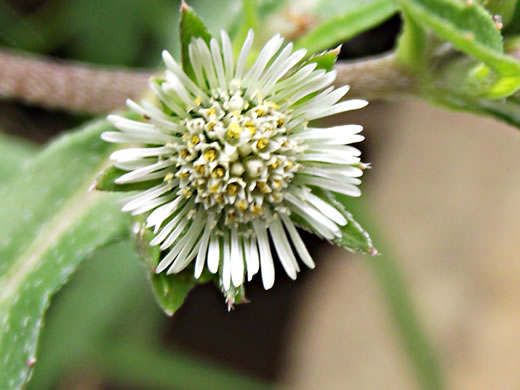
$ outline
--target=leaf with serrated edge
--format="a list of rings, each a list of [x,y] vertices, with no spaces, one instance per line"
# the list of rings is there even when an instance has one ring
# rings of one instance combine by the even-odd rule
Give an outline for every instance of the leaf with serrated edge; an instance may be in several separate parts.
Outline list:
[[[193,38],[202,38],[208,45],[212,37],[204,23],[196,13],[187,4],[183,2],[181,6],[181,14],[179,27],[180,31],[181,46],[182,66],[184,71],[191,79],[195,80],[195,75],[190,60],[188,47]]]
[[[305,48],[311,53],[326,49],[334,45],[347,40],[369,29],[378,25],[391,16],[398,10],[391,0],[379,0],[361,5],[342,14],[336,16],[320,24],[296,42],[296,48]]]
[[[458,49],[482,61],[493,68],[500,74],[504,76],[517,76],[520,72],[520,62],[512,57],[503,54],[502,37],[490,14],[481,6],[475,2],[468,3],[460,1],[448,0],[399,0],[401,7],[420,24],[431,29],[440,37],[450,42]]]
[[[128,217],[121,213],[113,196],[87,191],[90,185],[115,147],[100,140],[100,134],[113,128],[105,121],[98,121],[77,132],[62,137],[36,156],[5,186],[0,194],[0,220],[4,221],[0,226],[2,241],[0,245],[0,345],[0,388],[7,390],[20,389],[29,378],[36,359],[36,349],[39,331],[42,325],[42,317],[54,292],[64,284],[82,260],[89,256],[96,248],[127,235]]]

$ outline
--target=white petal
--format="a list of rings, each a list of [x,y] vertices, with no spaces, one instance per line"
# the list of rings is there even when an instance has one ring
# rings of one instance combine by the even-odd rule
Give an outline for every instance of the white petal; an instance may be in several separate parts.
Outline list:
[[[285,198],[289,203],[291,209],[308,221],[310,219],[312,221],[311,225],[325,238],[332,239],[336,236],[340,236],[340,231],[336,224],[320,212],[309,205],[303,200],[291,193],[286,193]]]
[[[208,251],[208,270],[214,274],[218,272],[219,265],[220,259],[220,246],[219,237],[214,233],[211,237]]]
[[[254,220],[253,222],[253,226],[257,237],[257,241],[260,253],[260,267],[264,289],[269,290],[274,284],[275,274],[273,261],[270,249],[268,236],[267,235],[266,229],[260,221]]]
[[[327,217],[333,221],[337,224],[343,226],[347,224],[347,221],[341,212],[334,207],[330,204],[321,198],[309,192],[306,195],[309,202],[318,210],[322,212],[327,215]]]
[[[187,199],[182,196],[178,196],[175,200],[155,209],[147,218],[146,223],[146,227],[150,227],[154,226],[154,234],[158,231],[163,222],[176,212],[177,210],[185,205]]]
[[[242,240],[238,233],[236,229],[232,229],[231,234],[231,272],[232,282],[235,287],[239,287],[243,283],[244,279],[244,262],[242,248]]]
[[[214,63],[218,81],[221,88],[225,88],[227,83],[226,84],[226,79],[224,71],[224,65],[223,67],[222,57],[219,46],[215,38],[211,38],[210,45],[213,62]]]
[[[143,181],[144,178],[149,177],[148,173],[149,174],[163,168],[169,167],[172,163],[168,160],[164,160],[150,165],[145,167],[139,168],[131,172],[124,174],[113,181],[117,184],[123,184],[136,182]]]
[[[310,268],[315,268],[314,262],[300,236],[292,221],[286,216],[282,214],[281,217],[287,230],[288,231],[294,246],[300,257],[303,262]]]
[[[306,65],[285,79],[275,84],[273,88],[273,92],[276,92],[284,90],[293,88],[295,86],[299,85],[303,80],[307,79],[312,72],[313,72],[317,65],[317,63],[312,63],[307,65]]]
[[[201,239],[199,249],[197,255],[195,266],[194,275],[197,280],[200,277],[204,268],[204,265],[206,261],[206,256],[208,251],[208,247],[211,230],[212,230],[210,220],[208,219]]]
[[[253,29],[249,30],[245,41],[242,47],[239,55],[235,72],[235,78],[239,81],[242,77],[247,58],[253,42],[254,38],[254,34]]]
[[[230,236],[228,231],[224,231],[223,248],[223,259],[222,276],[222,280],[223,286],[226,291],[230,289],[231,285],[231,253]]]
[[[246,259],[247,271],[248,277],[248,281],[251,281],[253,277],[259,270],[260,265],[259,262],[259,258],[256,237],[251,237],[245,241],[246,253],[247,254]]]
[[[190,60],[195,76],[198,86],[205,90],[206,88],[206,84],[205,80],[203,76],[202,68],[202,64],[204,60],[202,56],[199,51],[197,44],[193,41],[189,44],[188,48]]]
[[[201,220],[201,216],[200,211],[193,219],[190,227],[186,234],[188,238],[185,243],[178,243],[174,248],[173,246],[172,251],[180,251],[174,262],[168,270],[167,273],[169,274],[173,273],[177,273],[183,270],[191,261],[195,256],[195,251],[192,252],[193,247],[199,238],[201,233],[204,228],[204,224]]]
[[[307,117],[308,120],[312,120],[329,116],[348,111],[358,109],[365,107],[368,103],[367,101],[358,99],[353,99],[345,101],[336,104],[318,113],[318,112],[308,116]]]
[[[282,39],[278,33],[272,38],[268,41],[259,54],[255,63],[251,68],[244,78],[249,86],[245,94],[247,96],[253,96],[256,91],[258,87],[257,83],[260,76],[264,70],[267,64],[279,49],[283,42],[283,37]]]
[[[145,191],[141,192],[136,196],[131,198],[122,208],[123,212],[131,211],[141,206],[145,203],[169,191],[169,185],[161,183],[160,185],[151,188]]]
[[[186,75],[182,69],[168,52],[165,49],[162,53],[163,59],[166,65],[172,72],[176,74],[178,78],[182,81],[183,85],[191,91],[194,96],[200,96],[204,101],[209,99],[207,95]]]
[[[233,77],[234,65],[233,61],[234,57],[233,55],[231,42],[229,37],[225,30],[221,30],[221,38],[225,72],[227,82],[231,81]]]
[[[202,62],[202,68],[204,69],[204,73],[209,84],[210,88],[217,88],[218,84],[215,72],[215,70],[211,54],[206,43],[202,38],[198,38],[195,42],[196,42],[201,58]]]
[[[326,179],[318,177],[302,175],[298,175],[298,181],[306,184],[307,185],[311,185],[323,188],[332,191],[341,193],[349,196],[356,197],[360,197],[361,193],[360,189],[353,184],[336,181],[331,181],[330,179]]]
[[[285,232],[278,218],[275,218],[272,222],[270,226],[270,230],[272,239],[277,252],[281,263],[287,274],[292,280],[296,279],[297,273],[297,269],[295,265],[297,266],[296,260],[292,251],[292,250],[288,244]]]

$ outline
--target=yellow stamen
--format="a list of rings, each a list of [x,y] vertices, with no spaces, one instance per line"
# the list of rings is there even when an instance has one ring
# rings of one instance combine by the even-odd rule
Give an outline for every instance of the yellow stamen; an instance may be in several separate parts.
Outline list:
[[[265,138],[260,138],[257,142],[257,147],[259,150],[263,150],[268,145],[269,141]]]
[[[243,211],[247,209],[248,207],[247,203],[243,200],[242,200],[238,203],[237,208],[242,211]]]
[[[209,131],[213,131],[214,127],[216,126],[216,122],[212,121],[207,124],[207,128]]]
[[[254,110],[258,117],[262,117],[265,113],[265,110],[263,108],[259,107]]]
[[[189,172],[180,172],[178,175],[180,179],[187,179],[189,176]]]
[[[225,172],[223,168],[219,166],[212,171],[211,176],[214,178],[222,178],[225,174]]]
[[[216,109],[214,107],[210,107],[212,108],[208,109],[207,114],[208,116],[212,116],[216,114]]]
[[[259,215],[263,214],[264,210],[264,208],[255,204],[254,206],[253,204],[252,210],[250,210],[254,213],[252,214]]]
[[[246,128],[248,129],[252,136],[253,135],[254,135],[256,131],[256,129],[254,123],[250,121],[247,121],[245,124]]]
[[[194,145],[198,145],[196,144],[200,143],[200,137],[197,135],[193,135],[191,139],[191,143]]]
[[[219,183],[214,184],[209,187],[211,193],[216,193],[218,191],[219,187]]]
[[[200,106],[201,102],[202,104],[202,100],[201,96],[197,96],[197,97],[194,101],[197,106]]]
[[[276,123],[277,123],[278,128],[279,127],[282,127],[284,125],[285,121],[285,119],[283,118],[279,118]]]
[[[192,194],[192,191],[190,189],[186,188],[185,187],[182,191],[183,193],[186,198],[190,198]]]
[[[185,158],[189,157],[190,155],[189,151],[187,150],[182,150],[180,153],[180,157]]]
[[[215,160],[217,156],[217,153],[215,149],[207,149],[203,154],[204,159],[207,161],[211,162]]]
[[[174,176],[173,173],[170,172],[166,174],[164,178],[164,181],[167,182],[171,181],[172,180]]]
[[[269,190],[266,184],[267,183],[261,182],[257,182],[256,185],[259,189],[261,191],[265,193],[269,193]]]
[[[227,131],[227,136],[230,138],[238,139],[242,130],[242,127],[236,122],[232,122],[229,126],[228,130]]]
[[[201,175],[204,175],[205,171],[205,167],[202,165],[196,165],[194,168],[197,173]]]
[[[232,183],[227,186],[227,192],[230,196],[234,195],[238,192],[239,188],[238,184]]]
[[[274,162],[269,166],[273,169],[276,169],[280,164],[280,162],[277,158],[277,160],[274,161],[276,162]]]

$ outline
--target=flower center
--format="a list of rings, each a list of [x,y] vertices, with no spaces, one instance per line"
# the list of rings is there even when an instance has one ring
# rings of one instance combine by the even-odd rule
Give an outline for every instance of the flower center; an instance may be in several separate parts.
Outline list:
[[[199,99],[194,102],[198,105],[191,112],[191,118],[180,123],[185,127],[182,143],[178,145],[177,177],[180,181],[179,190],[186,197],[195,196],[195,202],[203,205],[205,209],[223,213],[225,224],[235,224],[246,223],[255,218],[264,216],[267,207],[278,204],[283,200],[284,192],[299,167],[295,160],[297,155],[303,152],[302,146],[289,136],[290,131],[285,127],[291,115],[282,111],[278,104],[257,98],[255,102],[243,100],[241,90],[230,96],[224,94],[212,99],[206,104],[201,103]]]

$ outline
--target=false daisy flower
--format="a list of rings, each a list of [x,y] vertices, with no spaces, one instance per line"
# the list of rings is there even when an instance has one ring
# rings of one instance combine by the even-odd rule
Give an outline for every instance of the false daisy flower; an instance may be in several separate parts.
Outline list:
[[[144,100],[139,104],[129,100],[128,107],[143,117],[143,121],[131,120],[114,114],[107,117],[118,130],[103,133],[102,138],[108,142],[144,145],[127,147],[113,153],[111,157],[115,166],[128,172],[117,178],[115,184],[146,182],[155,183],[128,200],[122,209],[135,215],[146,214],[146,226],[155,232],[150,245],[161,247],[162,257],[154,272],[178,273],[194,262],[194,277],[199,278],[205,268],[212,273],[218,273],[224,291],[240,286],[260,271],[265,289],[273,287],[275,275],[270,239],[289,278],[295,279],[300,269],[296,254],[307,267],[314,268],[314,263],[295,226],[295,221],[303,221],[325,239],[333,240],[341,235],[340,228],[347,224],[346,213],[333,199],[331,191],[358,197],[361,172],[360,151],[348,144],[363,140],[359,124],[320,128],[310,126],[309,121],[364,107],[367,103],[361,99],[339,102],[348,90],[348,86],[335,89],[332,85],[337,73],[317,68],[317,62],[304,61],[306,50],[293,51],[291,42],[283,47],[283,40],[278,34],[266,43],[251,68],[245,69],[254,34],[250,30],[237,59],[233,58],[230,40],[225,32],[221,32],[221,41],[212,38],[208,45],[202,38],[194,39],[189,46],[189,56],[194,75],[192,80],[167,51],[162,52],[166,70],[164,77],[151,79],[150,87],[159,104]]]

